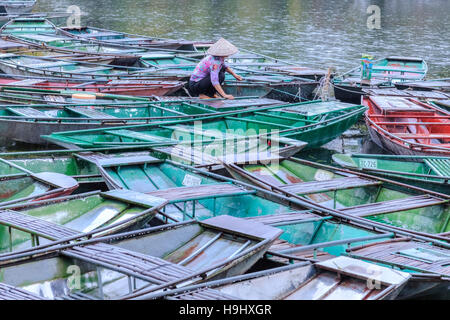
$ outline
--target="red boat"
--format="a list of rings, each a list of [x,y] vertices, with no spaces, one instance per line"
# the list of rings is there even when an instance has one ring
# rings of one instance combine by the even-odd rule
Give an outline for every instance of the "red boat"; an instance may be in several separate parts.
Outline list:
[[[21,80],[3,77],[5,78],[0,78],[0,86],[9,86],[30,88],[43,89],[52,89],[57,90],[66,89],[90,92],[94,92],[124,95],[148,97],[149,96],[159,96],[170,95],[179,89],[184,86],[184,82],[178,81],[141,80],[111,80],[107,82],[86,82],[70,80],[49,80],[34,78],[29,78]]]
[[[365,117],[369,132],[373,141],[381,147],[395,154],[407,155],[450,156],[450,113],[445,110],[423,103],[411,98],[406,98],[379,96],[369,96],[363,98],[363,104],[369,108],[366,112]]]

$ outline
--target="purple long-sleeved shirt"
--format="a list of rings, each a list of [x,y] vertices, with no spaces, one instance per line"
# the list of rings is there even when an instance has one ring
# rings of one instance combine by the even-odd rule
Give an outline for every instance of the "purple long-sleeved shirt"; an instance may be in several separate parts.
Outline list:
[[[209,75],[213,86],[219,84],[219,73],[222,67],[228,68],[229,66],[225,62],[223,57],[217,57],[209,55],[201,60],[198,64],[190,77],[190,81],[198,82],[203,79]]]

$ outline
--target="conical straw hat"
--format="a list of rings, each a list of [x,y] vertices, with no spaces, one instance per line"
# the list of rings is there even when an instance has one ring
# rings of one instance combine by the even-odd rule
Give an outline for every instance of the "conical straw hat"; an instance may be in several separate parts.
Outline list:
[[[236,47],[228,41],[223,38],[221,38],[215,43],[207,50],[207,54],[214,56],[229,56],[234,54],[238,52],[238,48]]]

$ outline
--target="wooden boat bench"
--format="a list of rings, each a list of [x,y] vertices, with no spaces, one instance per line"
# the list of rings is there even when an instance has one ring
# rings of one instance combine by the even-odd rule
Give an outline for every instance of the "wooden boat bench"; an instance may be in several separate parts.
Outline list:
[[[445,177],[449,177],[450,175],[450,159],[439,159],[427,158],[429,159],[424,159],[424,161],[438,176]]]
[[[325,192],[341,190],[363,187],[370,186],[376,186],[382,183],[379,181],[361,178],[356,176],[352,177],[347,177],[341,178],[322,181],[317,181],[303,182],[284,185],[279,187],[283,190],[292,193],[299,194],[299,195]]]
[[[244,195],[257,193],[255,190],[247,190],[243,188],[233,184],[227,183],[217,183],[219,184],[214,184],[193,186],[177,188],[172,188],[150,192],[146,194],[156,197],[165,199],[171,202],[192,201],[217,197],[217,198],[227,196]]]
[[[72,229],[38,218],[20,213],[15,211],[9,210],[0,210],[0,224],[29,233],[36,236],[45,238],[51,240],[56,240],[70,237],[78,235],[80,233],[77,231]]]
[[[241,300],[237,297],[233,296],[223,293],[220,291],[210,288],[201,288],[196,290],[187,292],[172,296],[166,297],[164,299],[171,300],[203,300],[201,301],[208,300]]]
[[[77,259],[86,261],[97,264],[105,268],[110,268],[126,275],[137,278],[158,285],[174,281],[188,277],[194,273],[191,269],[167,261],[160,258],[121,248],[122,247],[106,244],[98,243],[93,245],[75,246],[61,252],[62,255]]]
[[[373,203],[345,208],[338,209],[344,213],[361,217],[370,216],[400,211],[404,211],[419,208],[437,205],[441,204],[448,203],[450,200],[446,200],[431,196],[432,195],[422,195],[418,196],[415,196],[399,199]]]
[[[88,38],[96,38],[105,37],[109,37],[114,36],[112,37],[121,36],[121,34],[116,32],[111,32],[103,31],[105,32],[100,32],[81,34],[77,34],[77,36]],[[109,39],[108,40],[109,42]]]
[[[402,239],[391,240],[374,244],[370,244],[352,248],[347,250],[348,256],[375,262],[380,262],[384,264],[388,264],[422,272],[429,272],[450,276],[450,256],[447,249],[440,248],[427,243],[419,242],[409,239],[404,238]]]
[[[69,110],[74,113],[78,115],[84,116],[88,118],[101,119],[117,119],[117,117],[107,114],[101,111],[89,108],[83,107],[65,107],[65,109]]]
[[[118,130],[114,130],[104,131],[107,133],[115,136],[132,139],[132,140],[152,142],[159,143],[157,142],[164,143],[172,141],[172,140],[162,137],[134,131],[132,131],[124,129],[120,129]]]
[[[45,113],[33,108],[29,107],[8,107],[6,110],[16,115],[28,118],[53,118],[53,117],[46,114]]]
[[[45,300],[45,299],[28,291],[12,286],[8,285],[4,283],[0,283],[0,300]]]
[[[86,67],[82,67],[80,68],[75,70],[74,72],[77,73],[96,73],[100,71],[105,71],[110,70],[113,68],[107,67],[100,67],[92,68]]]
[[[59,61],[54,61],[56,62],[51,62],[41,63],[29,65],[27,66],[30,67],[39,69],[46,68],[60,67],[72,65],[75,63],[71,62]]]

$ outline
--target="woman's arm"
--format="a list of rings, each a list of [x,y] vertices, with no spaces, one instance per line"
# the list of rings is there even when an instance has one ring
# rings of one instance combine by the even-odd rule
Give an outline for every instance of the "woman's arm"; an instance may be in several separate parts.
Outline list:
[[[232,75],[236,80],[241,81],[244,79],[239,75],[238,75],[229,67],[228,67],[224,70],[226,71]]]

